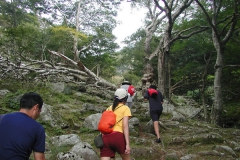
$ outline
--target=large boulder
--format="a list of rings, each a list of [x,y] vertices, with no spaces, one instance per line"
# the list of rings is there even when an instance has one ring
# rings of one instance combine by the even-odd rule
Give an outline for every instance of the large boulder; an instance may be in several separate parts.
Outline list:
[[[44,103],[42,107],[42,109],[40,115],[39,120],[49,123],[52,127],[57,127],[61,124],[59,123],[58,125],[58,121],[62,121],[61,118],[62,117],[57,117],[56,114],[53,114],[53,107],[49,105]]]
[[[75,154],[80,156],[85,160],[99,160],[99,156],[96,153],[93,148],[89,143],[85,142],[82,143],[81,141],[80,143],[78,143],[71,148],[70,152],[76,153]]]
[[[81,142],[81,140],[78,135],[74,134],[70,134],[68,135],[62,135],[53,137],[50,139],[53,145],[57,146],[61,146],[74,145],[80,142]]]
[[[83,125],[84,127],[90,129],[94,130],[98,130],[98,124],[102,114],[100,113],[95,113],[97,114],[93,114],[85,118]]]

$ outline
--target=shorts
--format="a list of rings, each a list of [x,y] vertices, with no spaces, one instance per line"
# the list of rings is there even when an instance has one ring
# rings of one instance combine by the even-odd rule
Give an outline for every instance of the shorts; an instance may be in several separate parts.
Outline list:
[[[125,138],[123,133],[119,132],[111,132],[113,133],[103,135],[103,139],[104,145],[100,150],[100,156],[103,157],[108,157],[115,158],[115,153],[122,154],[125,152],[126,147],[126,143]]]
[[[160,115],[162,114],[162,110],[155,110],[150,112],[150,116],[153,122],[155,121],[159,121]]]

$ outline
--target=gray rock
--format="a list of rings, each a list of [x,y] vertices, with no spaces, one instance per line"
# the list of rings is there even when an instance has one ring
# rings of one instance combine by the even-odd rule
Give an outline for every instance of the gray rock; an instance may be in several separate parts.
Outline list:
[[[175,109],[174,105],[167,103],[166,104],[164,100],[163,107],[163,113],[172,113]]]
[[[166,121],[163,122],[166,127],[169,128],[179,128],[179,122],[177,121],[168,121],[170,120]]]
[[[10,93],[10,91],[5,89],[1,90],[0,91],[0,97],[4,97],[6,94]]]
[[[198,158],[198,156],[194,154],[190,154],[186,155],[180,158],[180,160],[193,160]]]
[[[85,143],[81,143],[81,142],[77,144],[72,147],[70,151],[71,152],[75,153],[75,154],[80,156],[83,157],[84,160],[99,160],[99,158],[95,151],[94,151],[92,146],[88,143],[84,142]]]
[[[44,122],[51,123],[49,124],[53,127],[58,127],[58,122],[57,124],[58,119],[61,119],[61,117],[54,116],[57,114],[53,114],[52,109],[53,107],[49,105],[45,104],[43,104],[39,119],[42,121],[46,121]]]
[[[58,152],[57,159],[58,160],[84,160],[82,157],[72,152],[65,152],[67,153],[60,152],[59,154]]]
[[[63,146],[70,145],[74,145],[80,142],[81,142],[81,140],[78,135],[74,134],[70,134],[68,135],[64,135],[52,137],[51,140],[52,144],[56,146]]]
[[[220,156],[218,157],[224,156],[224,153],[221,153],[215,150],[212,150],[208,151],[201,151],[197,153],[200,155],[205,155],[203,156],[207,155],[216,156]]]
[[[55,83],[50,83],[50,87],[53,92],[63,93],[61,92],[63,92],[65,87],[65,83],[63,82],[59,82]]]
[[[166,154],[165,159],[168,160],[168,159],[171,160],[179,160],[179,158],[177,154],[175,153],[169,153],[171,154]]]
[[[174,121],[176,121],[183,122],[187,120],[185,116],[184,117],[181,113],[174,111],[172,111],[173,118],[172,116],[171,120]]]
[[[129,125],[131,125],[135,126],[139,125],[139,119],[135,117],[131,118],[129,121]]]
[[[233,150],[233,149],[228,146],[218,145],[217,144],[214,148],[215,150],[226,153],[226,152],[230,154],[234,157],[237,157],[237,155]]]
[[[240,136],[240,130],[238,130],[240,129],[236,130],[232,133],[233,135]]]
[[[95,113],[97,114],[93,114],[85,118],[83,125],[86,129],[87,128],[94,130],[98,130],[98,124],[102,114],[100,113]]]

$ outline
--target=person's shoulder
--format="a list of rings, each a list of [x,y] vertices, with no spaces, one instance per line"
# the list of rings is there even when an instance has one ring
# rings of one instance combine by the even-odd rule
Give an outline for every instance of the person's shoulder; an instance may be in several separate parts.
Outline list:
[[[126,108],[130,108],[126,105],[121,105],[123,106],[119,106],[120,111],[121,110],[125,110]]]
[[[129,107],[126,105],[124,105],[123,110],[124,110],[127,111],[125,110],[131,111]]]
[[[4,115],[9,115],[13,116],[18,115],[22,115],[22,113],[20,112],[11,112],[13,113],[8,113]]]
[[[14,112],[6,114],[6,116],[12,117],[19,118],[26,120],[31,119],[29,120],[34,120],[26,114],[22,112],[18,111],[20,112]]]
[[[38,122],[34,120],[36,122],[32,122],[35,123],[35,128],[38,133],[40,133],[44,134],[45,132],[45,130],[43,126]]]
[[[161,95],[162,93],[162,92],[158,90],[157,90]]]
[[[112,110],[112,106],[110,106],[106,108],[106,111],[111,110]]]

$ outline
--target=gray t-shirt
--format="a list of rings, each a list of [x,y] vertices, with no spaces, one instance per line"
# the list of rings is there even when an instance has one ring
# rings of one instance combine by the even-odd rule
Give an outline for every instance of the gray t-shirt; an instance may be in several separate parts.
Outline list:
[[[135,92],[133,96],[131,96],[128,92],[128,97],[127,102],[132,102],[134,98],[135,94]],[[125,90],[128,91],[128,87],[131,85],[125,84],[120,87],[121,88],[127,89]]]

